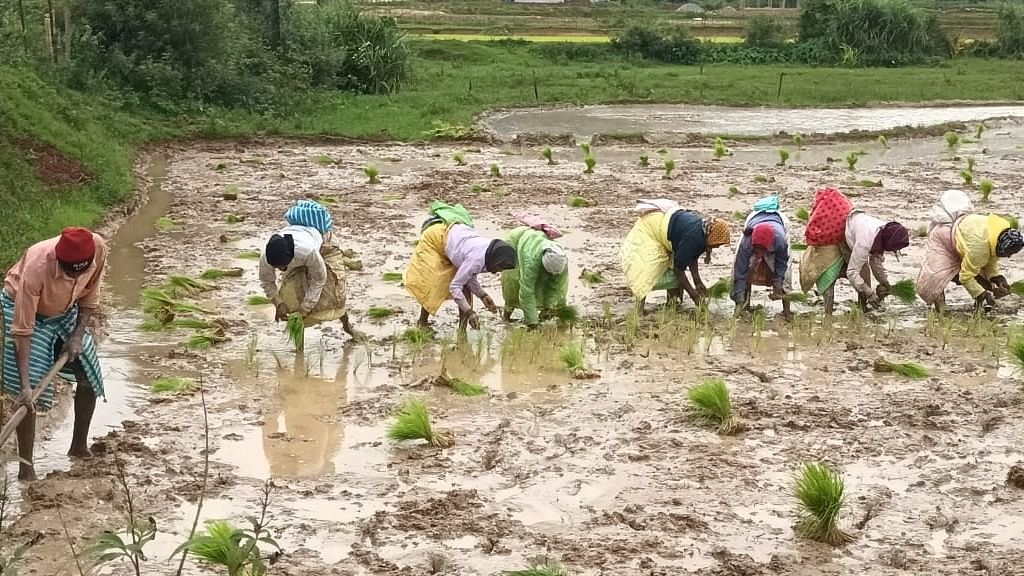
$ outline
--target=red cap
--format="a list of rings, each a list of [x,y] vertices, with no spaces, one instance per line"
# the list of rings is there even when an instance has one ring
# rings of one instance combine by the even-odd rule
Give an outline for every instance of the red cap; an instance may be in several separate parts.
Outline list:
[[[92,232],[88,229],[77,227],[70,227],[64,229],[57,243],[55,251],[58,260],[68,264],[74,264],[88,261],[94,257],[96,248]]]
[[[753,246],[770,250],[774,244],[775,231],[773,225],[766,223],[762,223],[755,226],[752,231],[751,240]]]

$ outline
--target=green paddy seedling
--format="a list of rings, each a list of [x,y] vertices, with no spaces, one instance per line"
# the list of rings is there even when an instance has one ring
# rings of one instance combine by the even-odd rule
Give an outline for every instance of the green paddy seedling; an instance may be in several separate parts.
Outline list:
[[[753,179],[755,183],[767,183],[768,181],[768,177],[764,175],[758,174],[760,175],[755,175]]]
[[[334,164],[335,160],[329,156],[325,155],[319,155],[314,157],[314,162],[319,165],[326,166]]]
[[[459,395],[468,397],[484,395],[487,391],[485,387],[479,384],[469,382],[459,378],[447,378],[447,386],[454,392]]]
[[[164,231],[173,229],[177,227],[177,222],[168,217],[162,217],[157,219],[155,223],[155,227],[159,230],[163,230]]]
[[[883,146],[884,150],[889,148],[887,137],[883,134],[884,135],[879,135],[878,140],[879,144]]]
[[[719,300],[728,296],[732,290],[732,282],[731,278],[721,278],[709,287],[707,293],[708,297],[713,300]]]
[[[981,194],[981,201],[984,203],[990,203],[990,197],[994,187],[993,181],[987,179],[983,179],[979,185],[979,190]]]
[[[150,388],[152,393],[159,394],[181,395],[192,393],[196,387],[194,381],[190,379],[177,377],[162,377],[152,382]]]
[[[734,196],[739,194],[742,192],[741,191],[737,186],[733,185],[729,187],[728,191],[730,196]]]
[[[397,442],[425,440],[429,445],[440,448],[446,448],[452,446],[454,442],[454,437],[450,432],[434,430],[431,421],[429,411],[425,403],[420,400],[413,399],[406,402],[399,411],[395,421],[389,428],[387,432],[388,438]]]
[[[591,154],[591,145],[588,143],[581,143],[579,146],[582,152],[584,157],[592,155]]]
[[[1018,219],[1015,215],[1009,214],[1002,214],[1001,217],[1006,220],[1009,224],[1011,228],[1016,229],[1020,228]]]
[[[1024,281],[1016,281],[1010,285],[1010,289],[1013,294],[1024,297]]]
[[[722,138],[718,137],[715,141],[714,148],[714,159],[719,160],[728,155],[729,153],[728,149],[725,144]]]
[[[734,211],[731,215],[732,219],[741,222],[745,221],[747,217],[747,213],[743,211]]]
[[[588,154],[583,159],[585,166],[584,174],[592,174],[597,162],[595,157]]]
[[[379,174],[379,169],[375,166],[370,165],[363,168],[363,173],[367,176],[368,180],[368,184],[376,184],[380,183]]]
[[[179,547],[172,555],[189,554],[203,564],[219,567],[230,576],[259,576],[267,574],[260,545],[264,545],[279,550],[279,546],[266,530],[264,525],[266,504],[264,502],[263,519],[250,516],[251,529],[237,528],[227,521],[219,520],[208,522],[205,530],[193,536]]]
[[[491,177],[494,178],[501,178],[502,174],[500,165],[496,163],[492,163],[489,168]]]
[[[730,392],[724,381],[716,378],[706,380],[690,389],[687,394],[690,406],[690,411],[694,419],[706,424],[715,426],[720,434],[730,434],[739,430],[740,426],[732,408]]]
[[[1009,350],[1011,358],[1017,366],[1019,372],[1024,372],[1024,336],[1019,336],[1009,343]]]
[[[569,304],[564,304],[553,309],[553,315],[557,320],[559,324],[572,327],[576,325],[579,322],[580,316],[578,309],[574,306]]]
[[[834,546],[851,542],[854,538],[839,527],[839,516],[845,504],[845,484],[839,473],[824,463],[807,463],[795,483],[794,494],[797,500],[799,512],[795,530],[800,537],[825,543]]]
[[[407,329],[402,333],[401,340],[406,343],[413,345],[420,345],[424,344],[432,339],[432,333],[427,329],[416,326]]]
[[[778,149],[779,162],[776,165],[782,167],[786,166],[788,161],[790,157],[790,152],[786,149]]]
[[[206,350],[217,344],[224,342],[228,339],[224,336],[214,332],[205,332],[194,335],[187,340],[185,344],[185,348],[192,350]]]
[[[922,225],[917,227],[914,231],[915,236],[919,238],[926,238],[929,234],[929,230],[927,225]]]
[[[963,181],[965,186],[969,187],[973,187],[973,173],[968,170],[961,170],[959,174]]]
[[[226,223],[231,224],[236,224],[242,222],[243,218],[233,213],[229,213],[225,218]]]
[[[250,295],[246,301],[248,305],[253,306],[260,306],[267,305],[272,303],[271,299],[270,299],[263,295]]]
[[[394,315],[398,312],[390,307],[375,306],[371,306],[367,312],[368,317],[375,320],[382,320]]]
[[[960,145],[961,141],[959,136],[956,132],[950,131],[945,133],[944,138],[948,148],[950,154],[954,154],[956,149]]]
[[[382,274],[382,280],[386,282],[401,282],[403,279],[403,274],[400,272],[386,272]]]
[[[790,249],[796,251],[804,251],[807,249],[807,245],[802,243],[794,243],[790,245]]]
[[[917,294],[915,282],[911,279],[905,279],[894,283],[891,287],[891,293],[901,302],[905,304],[913,304],[916,300]]]
[[[186,294],[194,294],[212,289],[214,287],[204,282],[182,275],[172,275],[168,277],[168,285],[174,292],[178,292]]]
[[[250,250],[248,251],[244,251],[238,254],[238,259],[254,260],[258,260],[261,256],[261,252],[257,250]]]
[[[285,332],[289,341],[293,344],[295,351],[300,353],[304,352],[304,340],[305,328],[303,319],[301,314],[297,313],[289,314],[285,328]]]
[[[849,171],[854,171],[861,155],[856,152],[849,152],[845,158],[847,163]]]
[[[200,279],[207,280],[217,280],[226,277],[242,277],[244,270],[241,268],[232,268],[228,269],[207,269],[200,275]]]
[[[211,330],[216,328],[215,324],[206,320],[199,318],[177,318],[170,323],[174,328],[202,331],[207,330]]]
[[[796,212],[796,217],[799,221],[803,222],[807,222],[810,216],[810,212],[808,208],[804,207],[799,207]]]
[[[556,163],[553,157],[553,150],[549,147],[545,147],[542,152],[542,157],[546,159],[548,165],[555,165]]]
[[[804,137],[801,133],[798,133],[793,136],[793,141],[798,150],[802,149]]]
[[[585,198],[578,196],[572,196],[569,201],[569,206],[575,208],[583,208],[591,206],[590,201]]]
[[[870,188],[883,187],[882,179],[876,180],[878,181],[868,179],[858,181],[861,187]]]
[[[894,373],[906,378],[915,379],[922,379],[928,377],[928,372],[926,368],[920,364],[911,362],[903,363],[894,363],[883,358],[878,358],[874,364],[874,371],[884,373]]]
[[[454,153],[452,158],[457,166],[466,166],[465,154],[463,151]]]
[[[976,128],[975,135],[975,139],[980,140],[987,127],[984,123],[980,123]]]
[[[972,156],[967,158],[967,166],[966,170],[972,173],[974,172],[974,169],[976,165],[976,158]]]
[[[560,352],[560,358],[567,372],[574,376],[585,376],[588,372],[585,365],[585,352],[582,346],[573,342],[567,342],[562,348]]]
[[[588,270],[584,269],[581,274],[580,278],[589,284],[598,284],[604,282],[603,276],[598,272]]]
[[[650,163],[649,162],[649,156],[645,154],[643,154],[639,156],[639,161],[640,167],[645,167],[643,168],[649,167]]]
[[[557,563],[545,563],[534,564],[525,569],[502,572],[502,576],[571,576],[569,571]]]
[[[663,179],[670,179],[675,168],[676,168],[676,164],[675,160],[671,159],[666,159],[663,166],[664,170]]]

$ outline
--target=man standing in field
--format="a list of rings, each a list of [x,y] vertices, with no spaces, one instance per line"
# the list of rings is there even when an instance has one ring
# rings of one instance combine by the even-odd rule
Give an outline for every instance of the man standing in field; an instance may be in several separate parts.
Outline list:
[[[20,458],[19,479],[35,480],[33,460],[36,407],[47,411],[53,404],[53,390],[50,386],[33,406],[31,392],[63,352],[68,359],[60,374],[75,378],[77,384],[74,403],[74,426],[69,456],[91,457],[87,443],[89,429],[97,398],[104,395],[102,376],[93,338],[87,328],[99,305],[102,281],[108,250],[102,237],[84,228],[66,228],[60,236],[40,242],[28,248],[20,260],[8,271],[0,298],[3,321],[2,325],[3,355],[2,377],[4,391],[17,397],[17,405],[26,407],[29,413],[17,428],[18,449]]]

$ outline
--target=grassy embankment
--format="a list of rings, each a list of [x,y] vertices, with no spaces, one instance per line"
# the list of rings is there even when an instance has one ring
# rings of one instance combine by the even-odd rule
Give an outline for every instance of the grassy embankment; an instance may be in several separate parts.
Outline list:
[[[70,224],[93,225],[110,205],[126,197],[132,190],[132,148],[155,139],[190,135],[241,136],[261,133],[298,136],[327,135],[408,140],[422,138],[436,120],[455,126],[471,126],[475,115],[489,108],[564,103],[584,104],[632,101],[734,104],[831,105],[897,101],[1024,99],[1024,84],[1007,79],[1024,78],[1024,62],[995,60],[954,61],[943,67],[890,69],[844,69],[774,66],[709,66],[705,68],[638,64],[614,58],[599,62],[557,62],[535,54],[528,45],[431,41],[417,43],[416,78],[404,91],[390,97],[324,93],[291,108],[284,114],[258,116],[238,111],[215,111],[202,118],[174,119],[120,110],[94,97],[50,85],[27,72],[0,68],[0,228],[0,269],[6,269],[28,244],[51,235]],[[40,182],[17,141],[25,137],[52,144],[87,167],[94,176],[90,183],[51,189]],[[776,99],[779,73],[786,73],[781,99]],[[539,98],[534,96],[534,77]]]

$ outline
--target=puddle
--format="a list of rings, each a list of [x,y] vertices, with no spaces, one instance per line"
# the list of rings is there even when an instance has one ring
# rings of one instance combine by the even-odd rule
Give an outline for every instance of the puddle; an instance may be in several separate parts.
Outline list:
[[[907,126],[920,127],[953,122],[968,122],[1005,117],[1024,116],[1024,106],[963,106],[843,108],[744,108],[692,105],[613,105],[550,109],[529,109],[497,112],[485,115],[482,122],[486,129],[501,139],[510,140],[521,134],[536,135],[571,135],[588,138],[593,134],[649,134],[653,137],[692,134],[747,136],[768,136],[783,132],[791,134],[840,134],[857,130],[878,131]]]

